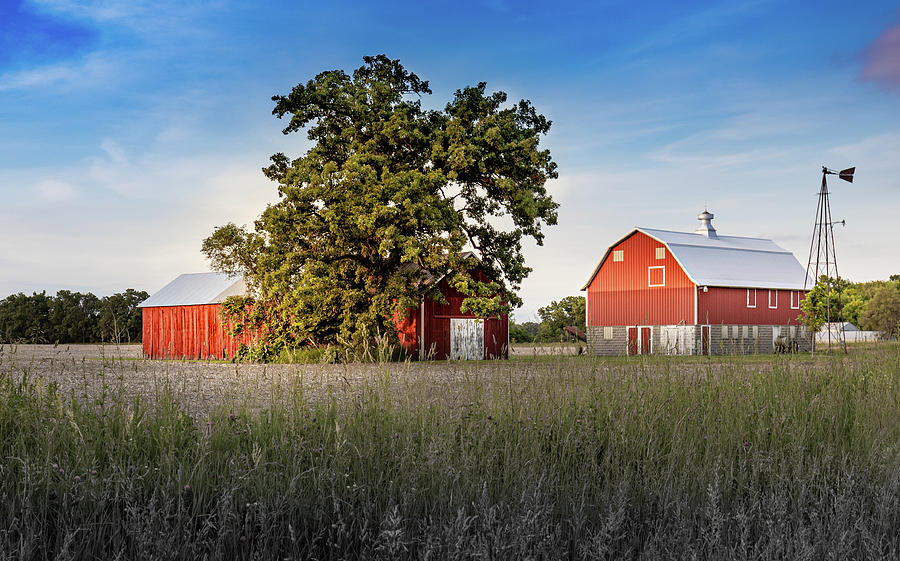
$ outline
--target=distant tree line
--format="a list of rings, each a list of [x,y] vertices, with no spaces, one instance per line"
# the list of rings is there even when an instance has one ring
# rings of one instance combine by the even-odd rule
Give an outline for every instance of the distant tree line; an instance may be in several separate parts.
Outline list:
[[[22,293],[14,294],[0,301],[0,343],[87,343],[106,342],[129,343],[142,341],[142,320],[141,311],[137,306],[149,296],[147,292],[128,289],[124,292],[100,298],[91,293],[84,293],[61,290],[54,296],[48,296],[45,292],[35,293],[29,296]]]
[[[538,316],[541,322],[529,321],[521,323],[510,320],[510,340],[514,343],[541,342],[557,342],[574,341],[573,336],[565,332],[565,327],[573,326],[583,331],[585,324],[585,298],[581,296],[570,296],[557,301],[553,301],[548,305],[538,309]]]
[[[841,278],[837,279],[822,277],[807,297],[802,307],[805,314],[815,316],[818,321],[813,322],[813,327],[826,321],[826,305],[830,299],[830,321],[838,321],[842,314],[844,320],[852,323],[863,330],[880,332],[884,337],[900,337],[900,275],[891,275],[889,280],[879,280],[855,283]]]

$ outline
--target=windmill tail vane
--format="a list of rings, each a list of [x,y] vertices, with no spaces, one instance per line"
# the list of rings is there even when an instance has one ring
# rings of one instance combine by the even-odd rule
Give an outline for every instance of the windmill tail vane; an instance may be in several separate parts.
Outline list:
[[[838,171],[832,170],[824,166],[823,167],[823,174],[827,175],[829,174],[834,175],[838,175],[840,179],[844,180],[848,182],[853,183],[854,175],[855,171],[855,167],[848,168]]]

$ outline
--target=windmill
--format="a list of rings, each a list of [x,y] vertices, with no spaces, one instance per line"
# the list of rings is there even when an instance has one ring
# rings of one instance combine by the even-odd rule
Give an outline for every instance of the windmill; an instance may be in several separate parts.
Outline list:
[[[852,183],[855,167],[836,171],[823,166],[821,187],[819,192],[815,223],[810,248],[806,279],[804,283],[804,291],[809,280],[816,282],[824,275],[827,279],[834,279],[837,298],[837,308],[836,313],[840,328],[836,335],[842,349],[846,352],[846,348],[841,301],[841,290],[834,244],[833,229],[834,224],[846,225],[846,221],[842,220],[838,222],[832,220],[827,181],[827,175],[838,175],[839,178]],[[828,343],[828,349],[831,349],[832,332],[831,328],[832,316],[831,301],[833,288],[830,284],[826,289],[826,319]]]

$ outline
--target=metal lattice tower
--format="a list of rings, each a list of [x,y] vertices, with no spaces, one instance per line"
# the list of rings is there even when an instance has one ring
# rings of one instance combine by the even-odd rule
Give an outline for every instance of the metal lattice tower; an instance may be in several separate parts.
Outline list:
[[[826,290],[826,320],[828,343],[828,349],[831,350],[832,334],[831,324],[833,320],[838,321],[840,328],[835,335],[842,349],[846,352],[846,344],[844,332],[841,295],[841,288],[836,257],[833,230],[834,224],[845,225],[845,221],[836,222],[832,220],[826,175],[836,175],[852,184],[855,168],[848,168],[837,172],[823,166],[821,187],[819,192],[815,223],[811,241],[807,271],[807,278],[804,283],[804,291],[810,279],[816,284],[823,275],[830,280]],[[834,311],[832,310],[832,297],[837,299]],[[814,348],[815,337],[812,343]]]

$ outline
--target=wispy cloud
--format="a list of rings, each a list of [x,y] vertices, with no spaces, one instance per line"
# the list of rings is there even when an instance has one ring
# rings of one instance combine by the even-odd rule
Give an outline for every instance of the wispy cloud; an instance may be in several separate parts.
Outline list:
[[[81,21],[90,22],[99,27],[128,29],[130,33],[156,38],[160,34],[167,36],[179,33],[189,29],[196,33],[198,25],[198,17],[209,12],[222,9],[222,3],[216,0],[209,1],[185,2],[178,0],[30,0],[30,4],[36,11]]]
[[[94,53],[78,61],[53,64],[0,75],[0,92],[14,90],[25,90],[49,87],[74,87],[93,86],[106,80],[114,74],[115,66],[103,53]]]
[[[900,88],[900,24],[896,24],[883,32],[866,50],[864,54],[865,65],[860,75],[862,80],[874,82],[888,89],[895,89]]]
[[[676,44],[692,41],[708,35],[713,31],[737,19],[759,12],[761,8],[771,3],[771,0],[749,0],[741,2],[728,2],[717,4],[705,9],[694,11],[689,11],[684,15],[630,47],[629,51],[631,55],[644,55],[650,52],[666,49]]]
[[[153,12],[155,8],[166,9],[171,6],[162,6],[163,2],[153,2],[138,0],[30,0],[32,5],[41,10],[83,19],[88,19],[103,22],[128,19],[143,16]]]

